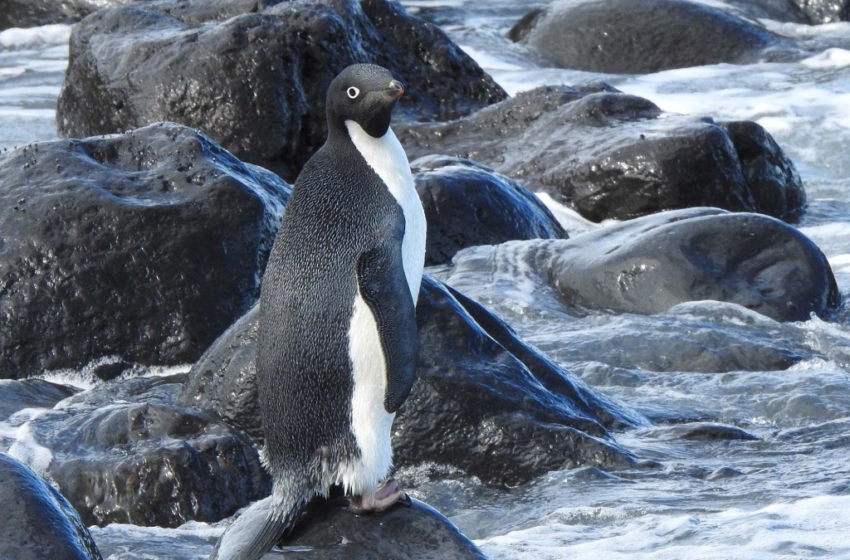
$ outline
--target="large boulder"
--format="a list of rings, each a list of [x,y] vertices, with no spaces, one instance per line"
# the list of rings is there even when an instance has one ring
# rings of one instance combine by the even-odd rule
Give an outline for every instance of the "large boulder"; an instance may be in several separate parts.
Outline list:
[[[475,160],[511,177],[520,178],[528,189],[547,192],[591,220],[626,219],[666,210],[699,206],[712,206],[734,211],[754,211],[793,221],[801,213],[806,200],[802,182],[791,162],[762,127],[749,121],[718,123],[705,119],[665,114],[648,100],[625,94],[603,84],[593,84],[578,88],[559,86],[535,89],[461,119],[446,123],[401,123],[395,129],[411,158],[438,153]]]
[[[651,73],[671,69],[722,63],[746,63],[760,61],[777,51],[793,49],[793,43],[770,32],[759,26],[714,7],[685,0],[589,0],[584,2],[557,3],[550,9],[532,13],[521,20],[508,34],[511,38],[536,48],[555,66],[585,71],[624,74]]]
[[[323,143],[326,134],[325,93],[330,81],[345,67],[356,62],[373,62],[389,68],[408,88],[399,110],[409,117],[428,119],[452,119],[506,98],[505,92],[436,27],[407,14],[401,6],[389,0],[336,0],[293,2],[278,0],[219,0],[199,2],[184,0],[156,0],[103,10],[81,22],[72,33],[69,65],[57,109],[57,125],[62,136],[84,136],[116,132],[166,119],[200,129],[243,160],[262,164],[292,181],[311,154]]]
[[[271,490],[270,481],[250,440],[245,436],[197,411],[187,410],[172,404],[186,376],[179,375],[170,377],[146,377],[106,383],[70,399],[59,409],[48,411],[29,422],[28,429],[34,443],[50,451],[51,457],[46,473],[79,512],[85,524],[127,523],[145,526],[175,527],[191,520],[211,522],[227,517],[251,501],[265,497]]]
[[[101,555],[86,526],[72,506],[51,486],[23,463],[4,453],[0,453],[0,497],[4,510],[2,526],[0,533],[0,558],[15,560],[40,560],[51,559],[74,560],[101,560]]]
[[[250,308],[257,298],[264,264],[280,222],[289,187],[273,173],[242,163],[199,132],[174,124],[159,124],[116,136],[39,143],[0,155],[0,378],[22,378],[54,369],[77,368],[101,357],[118,355],[131,362],[167,364],[193,362],[232,322]]]
[[[410,395],[393,423],[395,463],[398,467],[434,463],[452,466],[493,485],[520,484],[551,470],[586,465],[614,468],[630,465],[633,457],[611,440],[608,429],[634,425],[640,421],[616,404],[587,388],[572,375],[520,340],[508,326],[481,306],[426,276],[423,280],[417,307],[420,347],[417,379]],[[254,363],[257,313],[253,310],[219,339],[192,369],[181,396],[181,403],[208,411],[258,438],[262,438],[256,408],[256,372]]]
[[[426,265],[446,264],[461,249],[471,246],[497,244],[510,240],[544,238],[568,238],[567,234],[546,206],[532,193],[516,182],[480,164],[467,160],[449,157],[431,156],[416,160],[411,164],[418,193],[424,209],[428,228],[426,246]]]
[[[796,229],[775,219],[759,214],[725,212],[717,209],[696,208],[659,214],[629,221],[575,236],[568,240],[510,242],[499,246],[480,248],[456,255],[453,277],[501,269],[526,271],[529,280],[533,276],[553,287],[572,311],[582,315],[588,309],[619,313],[655,314],[664,312],[683,302],[708,300],[735,303],[778,321],[806,321],[813,313],[826,318],[840,306],[841,298],[832,271],[824,255],[814,243]]]
[[[5,0],[3,9],[0,13],[0,30],[15,27],[24,28],[56,23],[66,23],[75,22],[105,6],[126,3],[134,0]]]

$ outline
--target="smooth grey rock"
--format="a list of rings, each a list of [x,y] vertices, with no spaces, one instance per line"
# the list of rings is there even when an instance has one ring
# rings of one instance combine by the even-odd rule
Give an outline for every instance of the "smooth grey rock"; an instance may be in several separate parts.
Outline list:
[[[134,363],[171,364],[192,362],[237,318],[255,303],[265,262],[278,227],[290,187],[272,173],[241,162],[199,132],[176,124],[158,124],[120,135],[34,144],[0,155],[0,353],[3,365],[1,376],[22,378],[61,368],[79,368],[105,356],[125,365],[94,371],[108,378]]]
[[[750,63],[774,56],[787,56],[794,47],[794,42],[774,34],[761,27],[714,7],[684,0],[591,0],[583,2],[556,3],[544,13],[533,12],[518,23],[518,27],[510,32],[510,37],[536,48],[558,67],[595,72],[622,74],[652,73],[671,69],[722,63]]]
[[[709,208],[694,208],[647,216],[578,235],[568,240],[511,242],[495,247],[479,248],[457,255],[450,282],[461,275],[470,275],[470,282],[476,282],[475,271],[522,268],[533,273],[527,278],[551,286],[574,312],[581,315],[583,309],[616,313],[656,314],[665,312],[681,303],[706,300],[735,303],[778,321],[806,321],[812,313],[826,318],[840,306],[841,299],[831,268],[819,248],[795,228],[767,216],[747,213],[731,213]]]

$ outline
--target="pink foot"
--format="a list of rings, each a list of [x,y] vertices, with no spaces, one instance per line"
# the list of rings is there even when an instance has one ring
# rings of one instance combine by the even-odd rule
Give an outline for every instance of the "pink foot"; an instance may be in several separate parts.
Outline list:
[[[358,514],[374,512],[381,512],[386,510],[401,500],[407,501],[407,497],[405,493],[394,478],[390,478],[375,490],[360,496],[352,496],[350,499],[350,508],[354,513]]]

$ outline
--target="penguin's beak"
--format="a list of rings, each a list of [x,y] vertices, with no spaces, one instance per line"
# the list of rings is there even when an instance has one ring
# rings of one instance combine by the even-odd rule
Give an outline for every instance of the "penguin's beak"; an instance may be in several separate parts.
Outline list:
[[[396,80],[392,80],[389,84],[388,90],[385,90],[389,96],[396,100],[402,97],[405,91],[402,83]]]

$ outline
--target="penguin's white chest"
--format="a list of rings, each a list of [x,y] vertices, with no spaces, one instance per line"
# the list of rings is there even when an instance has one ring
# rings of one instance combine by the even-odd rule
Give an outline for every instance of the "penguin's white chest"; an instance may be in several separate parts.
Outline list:
[[[341,466],[335,477],[337,482],[343,484],[347,492],[357,495],[374,490],[389,473],[392,463],[391,428],[395,414],[386,413],[384,405],[387,383],[386,361],[374,315],[358,291],[355,301],[349,333],[349,348],[354,384],[351,406],[351,427],[360,451],[360,458]],[[376,139],[368,134],[355,122],[346,121],[350,136],[356,148],[384,183],[401,208],[405,219],[405,230],[402,245],[403,267],[414,305],[417,300],[424,264],[426,226],[424,212],[413,181],[406,155],[391,129],[381,138]]]
[[[403,265],[414,305],[417,301],[424,265],[426,233],[426,224],[424,212],[412,176],[406,154],[391,128],[380,138],[375,138],[368,134],[355,121],[345,121],[350,137],[355,146],[365,160],[381,179],[402,209],[405,221],[405,231],[402,245]]]

